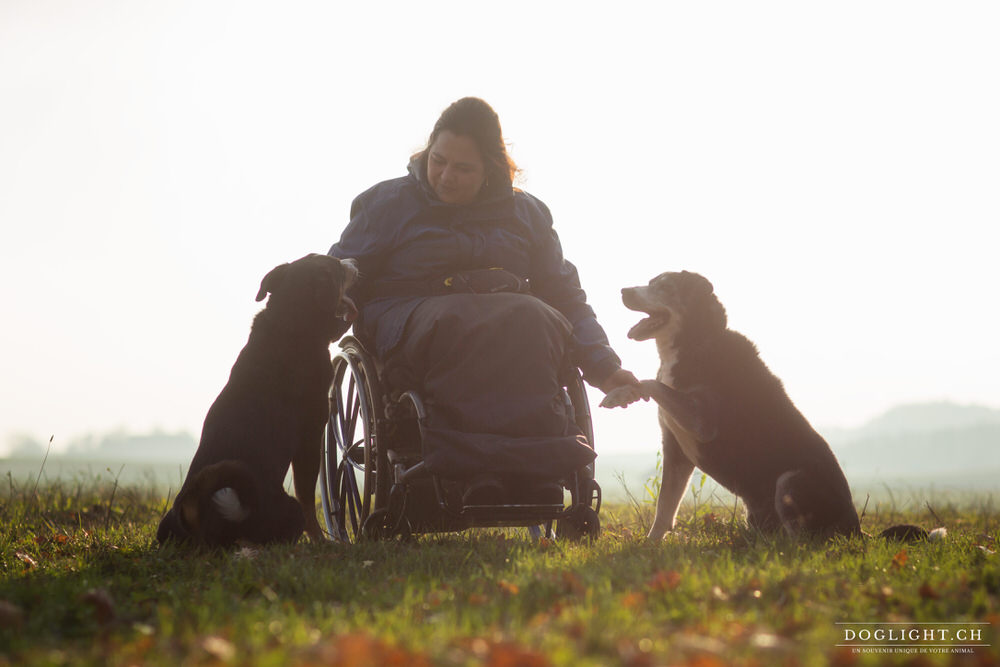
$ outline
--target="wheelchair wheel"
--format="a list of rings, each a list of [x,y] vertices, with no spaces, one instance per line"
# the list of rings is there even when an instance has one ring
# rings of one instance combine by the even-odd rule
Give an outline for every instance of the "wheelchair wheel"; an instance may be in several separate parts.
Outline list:
[[[326,433],[320,479],[322,503],[327,530],[331,538],[354,543],[366,535],[362,527],[370,514],[385,507],[389,496],[390,472],[382,436],[382,400],[373,362],[357,340],[347,336],[341,343],[341,350],[333,358],[334,379],[330,391],[331,414]]]
[[[578,507],[571,513],[557,522],[557,538],[573,541],[594,540],[598,538],[600,533],[600,521],[598,513],[591,507],[583,505]]]

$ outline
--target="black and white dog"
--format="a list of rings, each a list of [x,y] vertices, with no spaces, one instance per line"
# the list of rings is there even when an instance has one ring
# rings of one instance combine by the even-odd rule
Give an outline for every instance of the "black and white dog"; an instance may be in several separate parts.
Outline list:
[[[649,314],[629,331],[629,337],[638,341],[655,340],[661,361],[656,380],[643,381],[640,387],[623,387],[610,392],[600,404],[605,407],[623,407],[641,398],[652,398],[658,404],[663,446],[663,475],[654,521],[648,536],[657,540],[674,527],[678,508],[696,466],[745,502],[749,526],[765,531],[783,530],[789,534],[822,537],[859,534],[862,530],[846,478],[826,441],[817,433],[788,397],[780,380],[766,367],[752,341],[727,327],[727,316],[709,281],[699,274],[683,271],[660,274],[647,285],[622,289],[623,303],[627,308]],[[915,526],[898,526],[886,531],[886,537],[911,538],[927,535]]]

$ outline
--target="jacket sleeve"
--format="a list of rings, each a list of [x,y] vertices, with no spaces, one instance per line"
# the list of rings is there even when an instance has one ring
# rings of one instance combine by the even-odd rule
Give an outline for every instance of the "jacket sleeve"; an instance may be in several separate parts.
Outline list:
[[[559,311],[568,319],[573,328],[573,360],[589,383],[596,386],[601,384],[615,371],[621,368],[621,361],[610,346],[606,333],[598,322],[581,286],[576,266],[564,258],[558,236],[552,226],[551,215],[543,203],[535,199],[540,217],[532,260],[532,273],[529,277],[534,294]]]
[[[369,219],[361,195],[354,200],[351,207],[350,220],[341,235],[340,240],[331,247],[328,254],[339,259],[354,259],[359,263],[359,268],[375,259],[377,252],[377,245],[374,231],[369,223]]]

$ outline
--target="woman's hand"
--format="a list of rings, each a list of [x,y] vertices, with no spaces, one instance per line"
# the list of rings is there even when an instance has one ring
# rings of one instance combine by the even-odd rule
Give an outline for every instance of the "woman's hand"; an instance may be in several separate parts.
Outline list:
[[[625,407],[639,400],[649,400],[649,396],[645,391],[642,385],[632,373],[623,369],[618,369],[599,387],[606,395],[599,405],[606,408]]]
[[[617,388],[630,385],[639,388],[640,384],[639,380],[630,372],[624,369],[618,369],[605,380],[598,388],[606,394]]]

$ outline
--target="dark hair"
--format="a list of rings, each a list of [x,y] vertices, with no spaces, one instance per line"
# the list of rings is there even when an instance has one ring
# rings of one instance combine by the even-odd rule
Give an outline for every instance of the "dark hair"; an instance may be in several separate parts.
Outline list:
[[[483,157],[489,191],[495,192],[497,188],[510,188],[514,178],[519,170],[507,152],[498,116],[491,106],[482,99],[474,97],[465,97],[453,103],[442,112],[433,129],[425,148],[414,156],[420,163],[422,171],[426,174],[428,151],[442,132],[449,131],[458,136],[467,136],[474,140]]]

